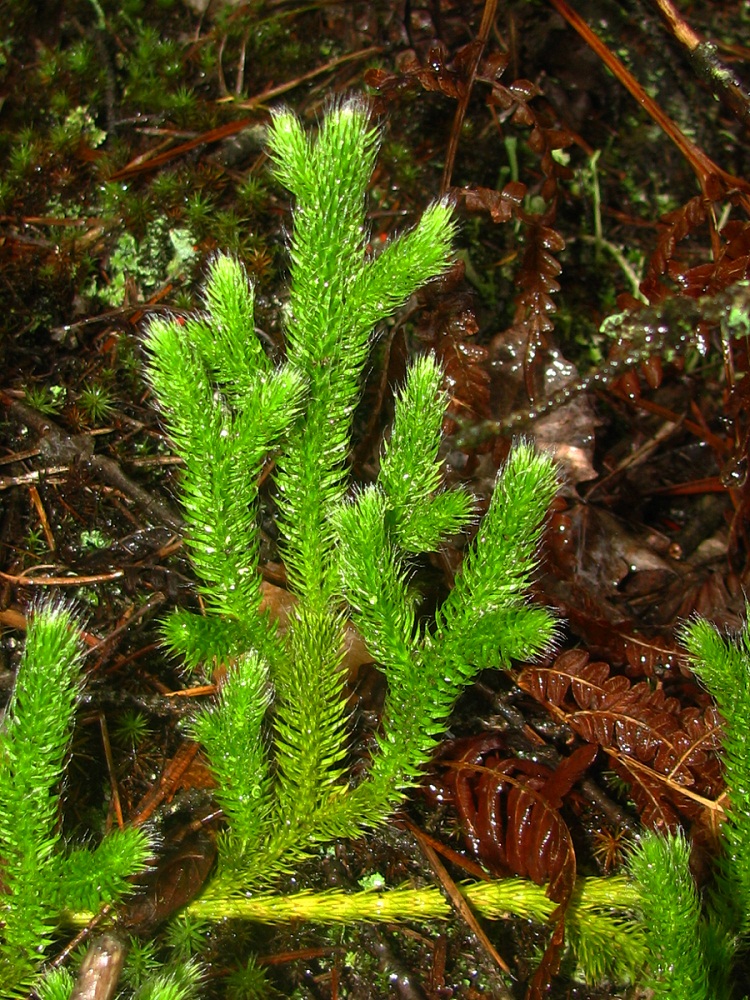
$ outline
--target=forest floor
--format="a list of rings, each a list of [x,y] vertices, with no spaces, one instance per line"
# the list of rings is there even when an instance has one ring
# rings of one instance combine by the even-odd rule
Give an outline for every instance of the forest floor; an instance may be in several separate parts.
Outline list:
[[[125,0],[8,1],[0,53],[0,566],[1,684],[9,690],[27,615],[37,601],[54,596],[75,602],[89,646],[85,707],[74,743],[63,823],[72,836],[112,823],[110,785],[115,783],[126,820],[166,773],[174,825],[211,797],[204,770],[195,765],[169,782],[185,746],[179,724],[190,707],[185,678],[158,646],[158,623],[168,609],[195,601],[194,575],[183,549],[174,495],[179,473],[143,378],[142,329],[149,315],[200,308],[199,287],[212,253],[236,253],[257,286],[259,326],[272,349],[281,349],[290,203],[270,173],[262,136],[271,109],[285,103],[312,128],[334,96],[365,92],[382,130],[382,149],[369,196],[373,251],[443,194],[453,198],[460,227],[455,265],[382,331],[359,411],[351,466],[358,481],[370,481],[392,405],[391,391],[415,352],[433,350],[444,364],[451,403],[445,426],[445,476],[486,500],[515,433],[527,434],[557,456],[563,484],[549,519],[534,595],[565,621],[560,648],[546,661],[486,675],[462,700],[433,770],[390,834],[335,847],[300,876],[304,884],[350,886],[378,871],[392,884],[430,872],[408,823],[499,875],[508,874],[506,846],[522,856],[532,836],[507,806],[512,779],[538,789],[580,745],[592,747],[590,769],[571,784],[547,832],[572,837],[578,873],[613,873],[641,827],[688,830],[701,879],[714,852],[722,786],[718,754],[697,752],[717,725],[708,697],[690,673],[674,629],[695,613],[735,631],[743,623],[750,576],[748,525],[748,346],[736,314],[750,266],[749,112],[741,93],[712,93],[710,76],[645,0],[580,0],[576,10],[622,69],[618,78],[562,15],[563,1],[407,0],[348,2]],[[499,974],[458,919],[451,927],[233,930],[233,956],[259,953],[280,996],[479,998],[498,995]],[[697,2],[685,5],[691,25],[740,75],[750,54],[750,11],[744,2]],[[521,997],[546,933],[516,920],[493,926],[492,941],[514,971],[502,988]],[[458,543],[418,568],[426,607],[449,588],[462,557]],[[583,987],[567,969],[550,997],[644,996],[636,984]],[[366,664],[352,680],[353,706],[364,720],[379,706],[378,671]],[[285,583],[270,519],[263,531],[265,578],[272,600]],[[614,689],[629,692],[628,713],[613,724],[608,697]],[[207,963],[220,970],[226,938],[207,943]],[[497,770],[489,782],[461,769],[462,760]],[[584,721],[578,694],[582,678],[595,690]],[[679,766],[666,751],[677,734],[688,744]]]

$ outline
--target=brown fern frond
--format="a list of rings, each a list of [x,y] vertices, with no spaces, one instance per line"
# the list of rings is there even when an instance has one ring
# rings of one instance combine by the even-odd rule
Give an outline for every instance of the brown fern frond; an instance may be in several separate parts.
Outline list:
[[[563,867],[569,863],[569,832],[559,813],[564,798],[583,771],[591,762],[591,747],[584,748],[584,762],[577,758],[570,764],[563,762],[557,772],[547,764],[517,758],[508,750],[503,733],[494,732],[456,741],[445,746],[441,752],[439,766],[443,772],[441,798],[454,802],[467,845],[477,858],[498,875],[517,874],[530,878],[538,884],[551,883],[550,898],[561,901],[554,887],[561,879],[564,883]]]
[[[548,897],[559,904],[552,917],[553,929],[544,953],[529,986],[527,997],[543,997],[559,967],[564,934],[565,913],[575,887],[576,859],[570,831],[560,811],[575,784],[592,763],[598,751],[593,745],[581,746],[555,768],[544,763],[517,758],[508,750],[504,734],[495,732],[455,741],[441,749],[439,765],[442,772],[440,798],[455,803],[467,846],[492,872],[499,875],[516,874],[546,885]]]
[[[451,188],[451,195],[458,203],[462,203],[468,212],[472,213],[487,212],[494,223],[503,223],[511,220],[520,208],[527,191],[526,185],[518,181],[510,181],[500,191],[484,187]]]
[[[611,675],[609,665],[603,662],[591,662],[587,653],[580,649],[561,654],[550,667],[526,667],[518,678],[519,685],[587,742],[599,745],[609,757],[615,771],[629,783],[632,796],[644,825],[657,829],[674,829],[681,820],[691,820],[713,830],[723,814],[721,803],[722,781],[718,754],[721,735],[720,719],[715,708],[683,707],[678,699],[667,696],[662,686],[653,687],[647,682],[632,683],[626,676]]]
[[[706,221],[708,210],[708,204],[703,196],[696,196],[678,209],[664,215],[659,221],[659,226],[657,244],[649,261],[641,289],[652,304],[662,301],[669,294],[669,290],[660,279],[668,273],[670,265],[673,261],[679,243]]]
[[[553,253],[564,249],[565,243],[560,234],[548,224],[548,216],[532,216],[525,213],[521,219],[526,223],[525,248],[519,269],[513,280],[520,291],[515,300],[516,305],[513,326],[516,330],[523,330],[525,339],[524,375],[527,393],[532,401],[540,397],[541,365],[544,350],[547,346],[547,335],[554,327],[552,318],[557,308],[552,296],[561,288],[556,279],[562,268]]]
[[[397,73],[379,69],[370,69],[365,74],[365,83],[379,93],[374,106],[375,113],[381,114],[400,94],[413,91],[421,87],[424,91],[440,93],[449,98],[457,99],[463,94],[467,84],[467,76],[474,51],[474,42],[458,49],[451,60],[444,44],[438,42],[430,48],[425,64],[421,63],[417,53],[410,49],[399,55]]]
[[[415,332],[422,343],[435,353],[444,370],[444,383],[450,397],[444,424],[445,434],[453,434],[457,427],[456,421],[474,422],[491,418],[490,379],[486,366],[488,349],[471,341],[479,329],[474,313],[473,296],[464,279],[464,264],[459,259],[446,274],[419,292],[420,318]]]
[[[529,80],[519,79],[505,86],[496,79],[484,78],[492,87],[487,103],[494,112],[498,126],[509,119],[512,124],[532,129],[526,141],[529,149],[537,155],[544,180],[539,194],[549,204],[557,197],[559,181],[572,178],[572,171],[552,155],[555,150],[566,148],[574,143],[576,137],[552,115],[548,107],[538,109],[529,102],[541,95],[540,89]],[[479,73],[477,79],[483,79]]]
[[[715,293],[747,278],[750,271],[750,223],[737,220],[731,220],[720,230],[721,246],[715,260],[696,265],[686,270],[680,269],[676,261],[670,262],[668,272],[670,277],[677,282],[683,293],[695,298],[705,294]]]
[[[471,212],[486,211],[495,223],[502,223],[517,219],[524,225],[524,251],[514,282],[518,290],[513,327],[523,333],[525,348],[524,375],[529,399],[539,398],[541,387],[541,364],[547,345],[546,335],[553,329],[552,315],[557,311],[553,296],[560,289],[557,279],[562,267],[554,255],[566,247],[564,239],[553,227],[560,182],[573,176],[572,171],[552,154],[573,144],[576,136],[559,122],[547,106],[538,108],[531,103],[542,93],[532,81],[522,78],[505,85],[499,81],[509,61],[506,53],[489,53],[478,66],[478,40],[460,49],[450,59],[443,45],[433,47],[424,65],[412,50],[401,58],[398,74],[373,69],[366,75],[367,82],[378,90],[382,102],[389,103],[402,91],[419,87],[457,100],[464,108],[474,81],[489,88],[487,103],[500,132],[506,122],[526,131],[525,144],[537,159],[541,178],[535,181],[534,190],[546,202],[542,213],[533,213],[521,207],[530,185],[517,180],[507,183],[500,192],[482,187],[464,189],[450,188],[451,195]],[[457,141],[457,132],[454,126],[442,184],[445,188]]]

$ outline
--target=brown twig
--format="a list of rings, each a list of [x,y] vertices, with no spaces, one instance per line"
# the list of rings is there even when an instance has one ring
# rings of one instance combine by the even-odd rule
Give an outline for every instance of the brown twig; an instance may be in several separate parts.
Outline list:
[[[456,911],[476,936],[482,946],[495,964],[506,974],[510,974],[510,969],[490,941],[467,901],[456,885],[434,849],[418,827],[407,820],[404,823],[417,840],[422,851],[435,874],[438,878]],[[512,996],[508,992],[507,1000]]]
[[[679,43],[686,48],[696,71],[700,77],[710,88],[713,94],[723,100],[746,128],[750,128],[750,95],[744,85],[729,66],[718,58],[716,45],[712,42],[701,38],[684,18],[671,0],[653,0],[660,11],[670,30]]]
[[[0,571],[0,578],[24,586],[80,586],[106,582],[120,578],[124,575],[124,570],[116,570],[111,572],[86,576],[47,576],[33,577],[25,575],[35,567],[31,567],[28,571],[15,575],[10,574]]]
[[[621,61],[589,27],[583,19],[563,0],[548,0],[552,5],[581,36],[621,83],[659,126],[677,147],[690,165],[696,175],[705,198],[713,201],[730,193],[738,192],[743,206],[750,214],[750,183],[727,172],[717,164],[702,150],[688,139],[679,127],[646,92]]]
[[[38,490],[35,486],[29,486],[29,494],[36,511],[45,536],[46,543],[50,552],[54,552],[56,548],[56,542],[50,526],[48,518]]]
[[[119,831],[124,828],[124,821],[111,746],[107,721],[104,712],[99,712],[98,719],[102,737],[102,741],[109,778],[112,798],[111,803]],[[109,818],[107,825],[109,829]]]
[[[465,88],[459,97],[447,149],[440,190],[441,197],[445,196],[449,188],[463,121],[467,110],[477,69],[496,16],[497,0],[485,0],[484,10],[477,37],[474,43],[475,49],[465,84]]]

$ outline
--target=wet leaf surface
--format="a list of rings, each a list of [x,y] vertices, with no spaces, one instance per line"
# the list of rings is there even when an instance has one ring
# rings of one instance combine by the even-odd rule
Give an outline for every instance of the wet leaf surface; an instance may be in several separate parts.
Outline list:
[[[84,717],[74,740],[63,825],[72,838],[116,823],[110,788],[118,787],[125,818],[167,825],[178,801],[188,827],[211,793],[182,733],[194,699],[211,696],[213,685],[192,685],[160,649],[157,619],[173,606],[199,608],[174,501],[179,475],[142,378],[140,332],[145,315],[191,310],[205,263],[219,247],[237,253],[257,284],[258,322],[272,355],[281,354],[287,203],[268,175],[262,139],[268,108],[284,100],[313,123],[328,95],[368,89],[385,138],[370,202],[373,252],[443,192],[455,202],[461,228],[455,267],[427,288],[388,331],[365,388],[352,459],[356,478],[370,482],[393,406],[389,389],[416,350],[433,350],[443,364],[450,403],[445,424],[446,479],[466,484],[484,505],[514,433],[528,434],[559,459],[564,484],[549,521],[534,596],[567,621],[557,656],[483,681],[461,701],[426,787],[408,806],[413,822],[497,874],[513,871],[546,883],[559,908],[550,928],[492,927],[493,944],[520,976],[508,985],[476,955],[468,932],[432,927],[394,938],[387,929],[351,930],[343,945],[310,928],[218,933],[205,955],[215,996],[229,967],[260,951],[280,991],[314,997],[412,995],[449,996],[638,996],[638,986],[574,986],[565,963],[564,919],[577,871],[610,871],[622,860],[617,830],[686,827],[707,879],[722,811],[721,720],[691,676],[674,638],[674,626],[696,612],[735,630],[744,614],[748,585],[748,352],[730,290],[750,275],[749,168],[742,113],[713,99],[673,51],[649,7],[596,0],[585,15],[672,121],[656,128],[583,40],[549,7],[512,2],[496,13],[484,47],[476,41],[486,4],[477,0],[417,0],[407,3],[185,5],[104,5],[104,32],[84,0],[65,0],[38,18],[30,5],[11,1],[0,63],[4,139],[0,147],[1,370],[0,565],[3,691],[9,688],[26,614],[42,594],[76,600],[91,651]],[[215,838],[197,830],[156,859],[151,888],[122,917],[130,928],[162,942],[160,925],[210,878]],[[381,870],[390,884],[432,877],[413,841],[390,831],[354,845],[337,844],[286,887],[357,886],[358,879]],[[359,636],[350,629],[346,663],[354,713],[353,772],[364,770],[383,699],[382,682]],[[263,483],[261,517],[266,603],[281,628],[291,606],[278,551],[273,492]],[[459,572],[466,539],[457,539],[416,571],[426,619]],[[749,44],[737,3],[690,11],[704,35],[728,40],[727,59]],[[110,734],[114,774],[107,772],[99,716]]]

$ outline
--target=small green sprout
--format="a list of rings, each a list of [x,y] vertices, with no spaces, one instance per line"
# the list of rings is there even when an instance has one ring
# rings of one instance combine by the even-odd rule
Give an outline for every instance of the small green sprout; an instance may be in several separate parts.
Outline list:
[[[24,540],[24,548],[30,553],[35,556],[39,556],[47,551],[47,543],[43,529],[41,526],[29,529]]]
[[[379,891],[385,888],[386,884],[386,881],[382,874],[375,872],[358,880],[358,885],[364,890],[372,890]]]
[[[147,715],[139,709],[127,709],[120,714],[113,728],[113,736],[115,741],[131,749],[135,748],[152,734]]]
[[[114,396],[108,387],[100,383],[91,383],[87,384],[80,392],[78,398],[78,406],[92,423],[100,423],[106,420],[112,414],[114,407]]]
[[[64,387],[59,385],[29,385],[24,388],[24,396],[27,404],[41,413],[51,416],[59,415],[65,402],[66,391]]]
[[[227,979],[227,985],[226,996],[227,1000],[265,1000],[269,995],[269,988],[265,970],[258,965],[255,959],[251,957],[244,966],[230,973]]]
[[[251,214],[258,211],[267,201],[269,195],[267,188],[261,179],[253,175],[249,175],[238,187],[236,191],[236,199],[242,209]]]
[[[198,956],[207,949],[208,942],[209,922],[195,917],[179,914],[171,920],[165,934],[165,942],[172,952],[175,959],[181,961]]]

